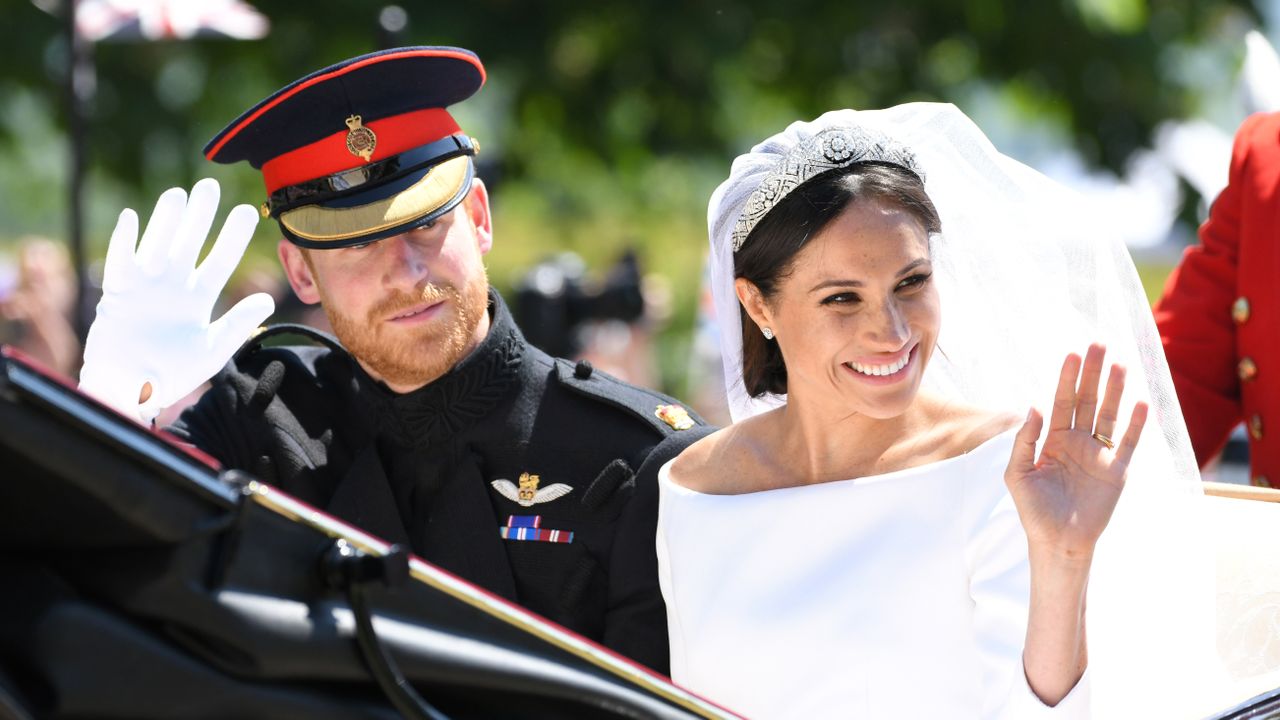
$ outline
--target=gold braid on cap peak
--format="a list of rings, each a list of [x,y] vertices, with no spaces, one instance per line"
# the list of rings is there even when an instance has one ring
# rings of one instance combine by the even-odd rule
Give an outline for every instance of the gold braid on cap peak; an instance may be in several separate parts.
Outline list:
[[[791,150],[782,160],[777,168],[768,174],[748,199],[741,216],[735,226],[732,237],[732,250],[737,253],[760,220],[798,186],[824,172],[862,162],[882,162],[902,166],[924,180],[924,175],[910,149],[881,132],[862,127],[833,127],[823,129]]]
[[[347,208],[333,208],[312,204],[281,212],[279,222],[295,235],[312,242],[338,242],[381,232],[406,223],[435,211],[452,201],[468,188],[470,156],[462,155],[447,160],[433,167],[414,184],[392,196],[363,205]]]

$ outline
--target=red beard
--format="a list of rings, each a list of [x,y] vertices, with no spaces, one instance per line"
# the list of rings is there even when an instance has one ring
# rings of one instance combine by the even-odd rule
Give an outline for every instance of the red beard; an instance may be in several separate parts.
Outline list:
[[[340,313],[321,290],[323,306],[337,337],[356,359],[377,378],[391,385],[403,387],[418,387],[433,381],[449,371],[470,351],[476,329],[487,308],[487,277],[483,273],[460,290],[452,285],[426,284],[416,293],[396,292],[376,304],[364,318],[357,319]],[[385,320],[422,303],[435,303],[444,301],[443,313],[420,326],[405,328],[389,327]]]

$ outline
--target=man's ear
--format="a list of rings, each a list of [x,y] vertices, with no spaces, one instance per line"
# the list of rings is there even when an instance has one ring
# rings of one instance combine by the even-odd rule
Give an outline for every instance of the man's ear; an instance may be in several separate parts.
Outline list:
[[[479,248],[482,255],[487,253],[491,250],[493,242],[492,220],[487,189],[482,180],[475,178],[469,191],[463,203],[463,208],[475,229]]]
[[[321,299],[312,268],[305,254],[307,251],[282,238],[278,244],[278,255],[289,282],[299,300],[306,304],[317,304]]]
[[[744,278],[735,278],[735,291],[740,302],[753,322],[760,328],[773,327],[772,313],[763,294],[755,284]]]

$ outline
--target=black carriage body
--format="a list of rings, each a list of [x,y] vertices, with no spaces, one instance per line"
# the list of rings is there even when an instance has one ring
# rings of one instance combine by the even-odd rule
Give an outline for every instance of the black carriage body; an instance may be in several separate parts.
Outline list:
[[[111,412],[7,350],[0,359],[0,610],[0,717],[30,718],[399,718],[356,641],[359,612],[353,614],[349,595],[325,577],[323,560],[340,540],[367,558],[380,558],[390,546],[248,477],[219,473],[210,460]],[[580,637],[415,558],[407,563],[409,578],[397,587],[365,584],[375,638],[420,696],[449,718],[679,718],[732,716]]]

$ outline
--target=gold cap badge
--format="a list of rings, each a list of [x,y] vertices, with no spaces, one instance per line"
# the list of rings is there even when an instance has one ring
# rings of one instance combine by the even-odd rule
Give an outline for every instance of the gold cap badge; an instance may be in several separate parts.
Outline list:
[[[351,154],[361,157],[365,162],[369,161],[377,143],[377,138],[372,130],[362,125],[362,119],[360,115],[351,115],[345,121],[349,129],[346,139],[346,147]]]
[[[695,426],[694,422],[686,409],[681,406],[672,404],[661,405],[656,408],[655,415],[670,426],[675,430],[680,431],[689,429]]]

